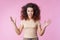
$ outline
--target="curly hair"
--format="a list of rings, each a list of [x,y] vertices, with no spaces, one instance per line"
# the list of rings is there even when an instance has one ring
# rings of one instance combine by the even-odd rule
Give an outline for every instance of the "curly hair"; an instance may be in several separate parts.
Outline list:
[[[32,17],[33,20],[35,21],[40,20],[40,10],[38,6],[36,4],[32,3],[29,3],[27,4],[22,7],[21,13],[21,17],[22,21],[23,19],[27,20],[28,18],[27,11],[28,6],[29,7],[33,8],[34,13]]]

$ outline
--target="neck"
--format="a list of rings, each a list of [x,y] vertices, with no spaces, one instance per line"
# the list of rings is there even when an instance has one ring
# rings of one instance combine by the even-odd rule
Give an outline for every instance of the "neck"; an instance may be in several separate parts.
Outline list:
[[[32,20],[32,17],[30,16],[28,16],[28,20]]]

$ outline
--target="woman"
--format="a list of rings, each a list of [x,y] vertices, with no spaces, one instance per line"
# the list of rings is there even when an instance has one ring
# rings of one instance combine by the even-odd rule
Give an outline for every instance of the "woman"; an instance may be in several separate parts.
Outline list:
[[[38,40],[37,31],[41,37],[44,33],[46,28],[50,23],[50,20],[46,21],[43,26],[44,26],[44,28],[43,30],[40,22],[40,10],[38,6],[36,4],[32,3],[29,3],[27,4],[26,5],[22,7],[21,16],[21,21],[20,28],[17,28],[16,22],[14,21],[12,17],[10,17],[10,18],[13,23],[15,27],[15,30],[18,35],[20,35],[23,29],[24,29],[24,36],[23,40]]]

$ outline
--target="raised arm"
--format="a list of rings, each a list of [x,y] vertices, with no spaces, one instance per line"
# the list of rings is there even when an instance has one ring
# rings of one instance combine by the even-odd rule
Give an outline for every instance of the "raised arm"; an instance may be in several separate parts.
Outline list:
[[[16,19],[15,22],[11,16],[10,18],[11,20],[14,25],[16,33],[19,35],[20,35],[23,29],[23,25],[20,25],[18,29],[16,23]]]
[[[41,27],[43,26],[38,26],[38,32],[41,37],[44,33],[46,28],[46,26],[43,30]]]
[[[45,31],[47,26],[49,25],[51,21],[49,19],[47,22],[46,20],[42,26],[39,22],[38,25],[39,23],[38,27],[38,31],[41,37],[43,35]],[[45,28],[42,28],[43,27]]]

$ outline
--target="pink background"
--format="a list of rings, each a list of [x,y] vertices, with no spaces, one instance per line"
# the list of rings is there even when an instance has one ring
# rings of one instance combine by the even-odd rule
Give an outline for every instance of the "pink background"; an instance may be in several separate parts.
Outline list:
[[[47,28],[43,36],[39,36],[39,35],[38,33],[39,39],[40,40],[60,40],[60,0],[0,0],[0,40],[22,40],[23,38],[23,31],[21,35],[17,35],[15,31],[14,27],[9,17],[11,16],[15,19],[16,17],[17,25],[18,27],[20,23],[20,15],[21,7],[26,4],[30,2],[35,3],[40,7],[41,11],[41,23],[45,22],[44,21],[44,20],[51,19],[52,22],[51,23]]]

